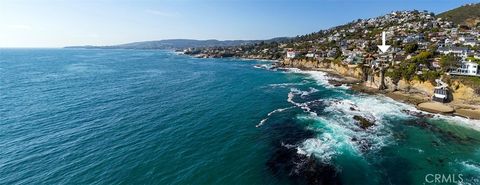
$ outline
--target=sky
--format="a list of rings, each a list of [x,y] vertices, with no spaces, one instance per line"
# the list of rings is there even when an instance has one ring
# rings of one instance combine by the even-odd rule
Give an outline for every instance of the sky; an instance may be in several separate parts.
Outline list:
[[[435,13],[439,13],[465,4],[480,1],[464,0],[0,0],[0,47],[60,47],[76,45],[112,45],[140,41],[185,38],[183,39],[214,39],[225,40],[248,39],[266,39],[277,37],[302,35],[346,23],[361,18],[369,18],[379,16],[397,10],[427,10]]]

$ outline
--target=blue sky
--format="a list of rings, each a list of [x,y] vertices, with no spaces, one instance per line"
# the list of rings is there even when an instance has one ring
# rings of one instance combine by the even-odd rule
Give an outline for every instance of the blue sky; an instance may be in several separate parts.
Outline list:
[[[140,41],[178,38],[201,39],[265,39],[282,36],[294,36],[309,33],[341,24],[360,18],[366,18],[379,16],[394,10],[427,10],[437,13],[457,7],[464,4],[479,1],[456,0],[315,0],[200,0],[51,0],[0,0],[0,47],[61,47],[69,45],[109,45]]]

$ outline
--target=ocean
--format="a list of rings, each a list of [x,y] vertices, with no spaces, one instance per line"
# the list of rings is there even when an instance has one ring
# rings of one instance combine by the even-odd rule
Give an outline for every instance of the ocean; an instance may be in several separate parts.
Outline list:
[[[168,51],[149,50],[25,49],[0,49],[0,184],[387,184],[441,184],[435,181],[436,176],[444,177],[442,184],[480,184],[480,132],[478,120],[429,114],[416,110],[413,106],[401,103],[380,95],[367,95],[350,90],[347,86],[333,86],[328,83],[329,76],[322,72],[302,71],[296,69],[268,70],[263,67],[271,64],[267,61],[232,59],[198,59]],[[358,120],[367,121],[374,124],[364,129]]]

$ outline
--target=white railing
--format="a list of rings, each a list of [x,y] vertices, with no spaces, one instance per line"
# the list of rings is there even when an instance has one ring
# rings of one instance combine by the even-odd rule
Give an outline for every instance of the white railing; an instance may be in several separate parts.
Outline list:
[[[468,76],[473,76],[480,77],[480,74],[472,74],[468,73],[454,72],[450,72],[447,74],[453,75]]]

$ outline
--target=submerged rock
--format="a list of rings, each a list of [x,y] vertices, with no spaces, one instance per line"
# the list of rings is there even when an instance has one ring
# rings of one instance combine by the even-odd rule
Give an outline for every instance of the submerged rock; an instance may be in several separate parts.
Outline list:
[[[352,119],[356,120],[356,122],[361,128],[366,129],[374,125],[373,121],[368,120],[368,119],[361,116],[356,115],[352,117],[354,118]]]
[[[425,113],[418,111],[414,111],[403,109],[402,112],[406,113],[406,114],[421,118],[432,118],[435,116],[432,114]]]
[[[416,120],[406,121],[405,123],[409,125],[413,125],[429,131],[439,135],[443,140],[448,141],[453,141],[459,143],[457,144],[467,145],[472,143],[476,143],[480,142],[480,140],[474,139],[476,138],[467,137],[463,137],[451,131],[443,129],[439,127],[438,126],[427,122],[426,119],[418,119]],[[438,142],[435,141],[431,143],[434,146],[439,146]]]
[[[267,165],[276,175],[285,175],[296,184],[322,185],[323,184],[341,184],[341,182],[335,167],[332,165],[319,162],[313,155],[309,156],[303,154],[299,154],[296,148],[288,147],[281,147],[283,148],[278,148],[270,160],[268,160]]]
[[[307,139],[315,136],[314,132],[300,127],[294,123],[290,122],[284,122],[279,124],[270,124],[268,132],[272,137],[276,138],[272,143],[273,151],[271,157],[266,163],[267,167],[271,170],[274,175],[281,178],[286,177],[291,180],[295,184],[341,184],[340,178],[334,165],[322,163],[312,155],[308,156],[297,152],[297,146]]]

